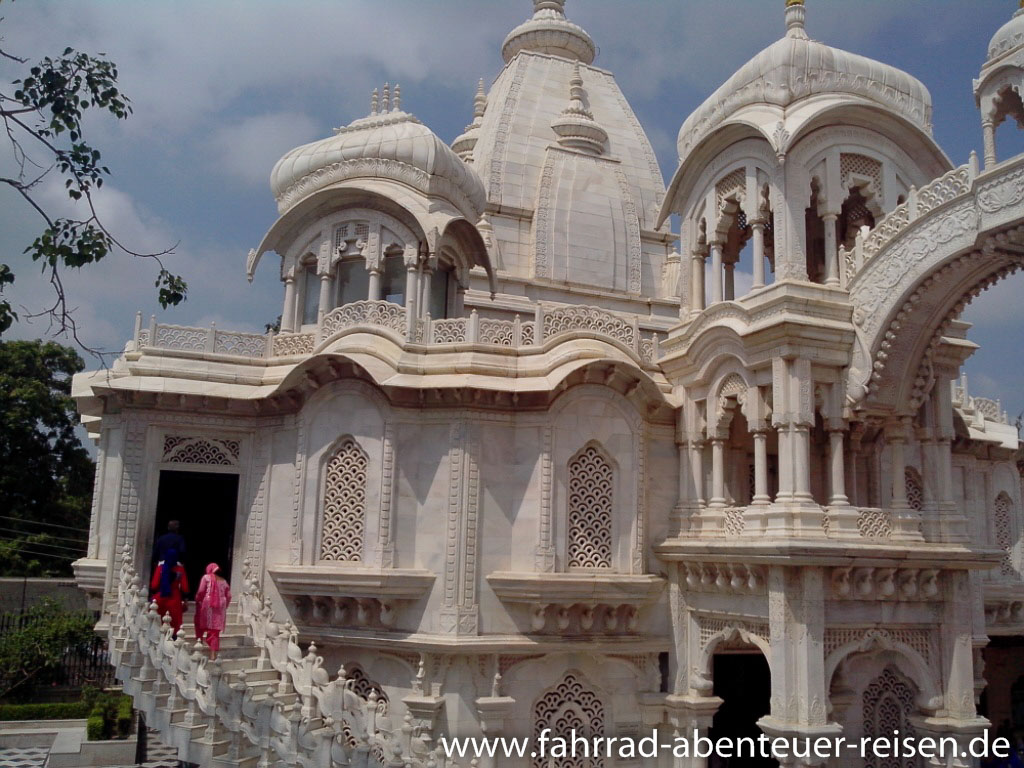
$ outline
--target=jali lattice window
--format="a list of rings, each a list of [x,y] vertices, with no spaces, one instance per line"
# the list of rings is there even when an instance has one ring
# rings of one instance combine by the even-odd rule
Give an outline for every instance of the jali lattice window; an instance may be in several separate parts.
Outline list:
[[[320,558],[324,560],[358,562],[362,560],[363,540],[365,521],[368,457],[352,438],[345,438],[326,464]]]
[[[900,739],[916,740],[916,732],[908,719],[915,710],[915,689],[892,667],[887,668],[868,685],[863,694],[863,737],[874,739],[892,739],[894,731],[898,730]],[[870,750],[865,759],[865,768],[918,768],[919,764],[916,758],[898,757],[879,757],[871,755]]]
[[[534,738],[538,739],[543,730],[550,729],[549,736],[556,735],[568,738],[574,729],[577,737],[585,738],[592,743],[594,738],[604,736],[604,707],[594,692],[584,685],[577,673],[568,672],[560,684],[537,700],[534,706]],[[604,764],[602,757],[578,755],[562,758],[558,762],[559,768],[601,768]],[[533,768],[547,768],[548,761],[536,754],[532,762]]]
[[[568,541],[567,562],[568,568],[601,568],[610,569],[612,565],[612,514],[614,494],[614,474],[612,466],[596,445],[588,445],[568,463],[568,518],[567,531]]]
[[[907,467],[905,470],[905,482],[906,494],[909,507],[918,512],[922,511],[924,498],[922,482],[920,476],[914,468]]]
[[[1004,553],[1000,570],[1003,575],[1013,575],[1014,571],[1011,558],[1012,546],[1012,502],[1009,496],[1004,492],[1000,492],[995,501],[994,508],[994,520],[996,544]]]

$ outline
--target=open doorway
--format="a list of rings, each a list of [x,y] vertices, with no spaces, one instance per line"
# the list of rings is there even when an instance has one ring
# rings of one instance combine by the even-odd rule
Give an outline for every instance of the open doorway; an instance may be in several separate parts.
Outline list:
[[[215,562],[220,565],[222,574],[230,579],[237,505],[239,478],[237,474],[168,470],[160,470],[156,516],[155,537],[165,533],[169,520],[178,520],[186,546],[185,555],[182,559],[192,591],[196,589],[208,563]]]
[[[755,745],[762,732],[756,723],[770,711],[771,678],[769,666],[764,656],[759,652],[717,652],[713,658],[713,694],[724,701],[714,717],[709,737],[713,740],[728,738],[735,744],[742,737],[753,738]],[[776,767],[780,764],[772,758],[750,757],[748,752],[744,752],[744,756],[728,759],[713,756],[709,760],[709,768],[722,768],[741,765],[745,768]]]

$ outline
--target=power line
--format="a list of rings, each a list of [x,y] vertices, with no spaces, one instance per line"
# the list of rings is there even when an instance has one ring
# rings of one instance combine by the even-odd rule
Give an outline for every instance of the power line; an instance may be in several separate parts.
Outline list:
[[[42,547],[60,549],[65,551],[77,553],[80,555],[84,551],[84,547],[80,549],[62,546],[63,545],[50,544],[43,542],[27,542],[22,539],[15,539],[0,537],[0,542],[23,543],[35,547]]]
[[[81,528],[38,521],[1,515],[0,514],[0,519],[13,521],[21,523],[35,525],[58,528],[74,531],[80,533],[84,533],[88,531],[88,528]]]
[[[80,539],[58,536],[48,533],[40,533],[21,531],[12,528],[8,528],[0,526],[0,532],[22,535],[23,536],[45,536],[55,540],[65,541],[75,543],[86,545],[89,542],[85,539]]]
[[[42,552],[26,549],[15,549],[14,551],[19,554],[27,554],[34,555],[56,559],[72,561],[79,559],[80,555],[78,556],[61,555],[56,553]]]

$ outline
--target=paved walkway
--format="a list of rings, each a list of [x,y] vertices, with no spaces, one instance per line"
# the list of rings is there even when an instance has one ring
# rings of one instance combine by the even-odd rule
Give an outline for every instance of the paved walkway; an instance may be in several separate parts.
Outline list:
[[[0,768],[44,768],[49,752],[49,747],[26,747],[22,748],[0,748]],[[142,764],[143,768],[180,768],[175,749],[165,746],[158,741],[156,732],[150,732],[148,743],[148,762]],[[134,766],[113,766],[110,768],[139,768]]]

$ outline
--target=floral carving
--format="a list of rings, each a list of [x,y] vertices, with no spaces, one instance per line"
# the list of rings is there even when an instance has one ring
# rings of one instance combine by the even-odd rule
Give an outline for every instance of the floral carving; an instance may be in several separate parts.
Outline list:
[[[545,312],[543,322],[544,339],[548,339],[558,334],[576,330],[582,330],[603,334],[619,341],[633,350],[636,339],[633,326],[617,316],[598,307],[586,306],[575,306],[553,309]]]
[[[321,327],[321,338],[326,339],[347,328],[362,325],[378,326],[404,335],[406,324],[406,308],[400,305],[384,301],[358,301],[335,309],[325,315]]]

